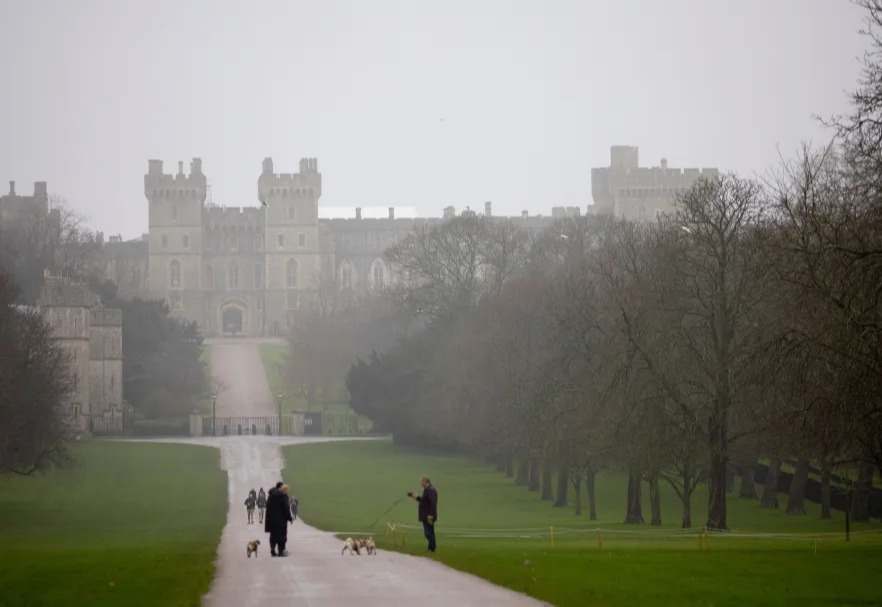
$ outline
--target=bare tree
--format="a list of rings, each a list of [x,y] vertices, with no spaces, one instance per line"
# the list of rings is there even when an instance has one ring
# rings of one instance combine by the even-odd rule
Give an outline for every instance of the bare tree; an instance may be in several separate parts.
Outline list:
[[[67,442],[72,435],[70,420],[65,409],[66,401],[74,386],[74,377],[68,353],[52,339],[51,331],[40,311],[30,308],[19,308],[12,306],[18,293],[10,275],[0,267],[0,420],[0,473],[29,475],[69,461]]]

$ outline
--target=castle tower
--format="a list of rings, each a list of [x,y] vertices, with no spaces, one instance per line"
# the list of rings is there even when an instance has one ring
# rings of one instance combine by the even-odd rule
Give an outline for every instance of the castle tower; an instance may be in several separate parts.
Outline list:
[[[122,389],[122,309],[93,308],[90,312],[90,411],[92,415],[110,414],[114,416],[121,415],[123,394]]]
[[[90,401],[90,331],[91,309],[97,302],[95,297],[84,284],[75,282],[65,278],[46,276],[37,302],[52,331],[53,337],[69,355],[74,374],[74,387],[69,400],[69,412],[76,427],[85,430],[87,417],[91,414]]]
[[[266,329],[269,334],[285,333],[294,323],[299,311],[308,309],[315,301],[319,285],[321,268],[318,221],[318,201],[321,195],[321,176],[317,168],[317,158],[301,158],[299,174],[274,174],[272,158],[265,158],[258,182],[258,198],[265,207],[264,214],[265,221],[266,313]]]
[[[148,172],[144,177],[145,195],[149,202],[149,241],[148,264],[149,271],[148,288],[151,297],[164,298],[169,304],[174,314],[197,320],[203,326],[204,300],[201,293],[202,211],[207,192],[207,180],[202,171],[202,159],[194,158],[191,163],[189,176],[184,174],[183,162],[179,162],[176,175],[164,174],[162,160],[148,160]]]

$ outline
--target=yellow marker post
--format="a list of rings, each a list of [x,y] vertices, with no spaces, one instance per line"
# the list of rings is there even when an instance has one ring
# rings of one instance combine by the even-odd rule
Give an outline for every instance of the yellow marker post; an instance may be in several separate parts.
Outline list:
[[[553,526],[550,526],[550,539],[551,547],[554,548],[554,531]]]
[[[603,543],[602,539],[601,530],[598,528],[596,531],[597,537],[598,547],[599,551],[603,549]]]

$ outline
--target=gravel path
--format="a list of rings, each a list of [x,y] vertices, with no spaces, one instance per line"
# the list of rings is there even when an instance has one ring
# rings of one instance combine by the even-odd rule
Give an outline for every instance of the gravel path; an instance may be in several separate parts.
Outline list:
[[[220,464],[229,474],[229,513],[218,551],[218,567],[216,577],[203,603],[210,607],[240,607],[282,604],[290,607],[315,606],[329,607],[357,605],[361,607],[410,605],[431,606],[531,607],[545,604],[528,597],[491,584],[479,578],[449,568],[430,559],[379,550],[376,556],[341,556],[342,543],[331,534],[310,527],[298,520],[289,529],[287,548],[291,554],[288,558],[270,558],[268,539],[261,524],[248,525],[243,501],[249,489],[269,488],[282,479],[284,466],[280,445],[323,441],[335,439],[259,436],[227,437],[195,439],[189,442],[218,446],[221,450]],[[222,377],[229,387],[218,398],[218,415],[273,415],[273,403],[262,367],[258,346],[255,342],[224,342],[219,340],[212,344],[213,375]],[[261,541],[259,558],[246,559],[246,543],[254,538]]]

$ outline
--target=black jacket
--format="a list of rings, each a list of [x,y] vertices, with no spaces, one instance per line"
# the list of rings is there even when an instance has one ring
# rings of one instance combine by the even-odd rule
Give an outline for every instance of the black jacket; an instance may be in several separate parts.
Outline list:
[[[280,490],[273,488],[268,493],[266,510],[264,519],[265,525],[265,532],[270,533],[276,532],[277,533],[286,532],[288,521],[293,521],[288,496]]]
[[[257,498],[256,501],[258,509],[259,508],[265,508],[267,504],[267,499],[264,493],[260,493]],[[270,491],[272,492],[272,488]]]
[[[418,514],[420,522],[426,522],[428,516],[432,516],[433,521],[437,521],[438,517],[437,512],[437,507],[438,497],[437,492],[434,486],[431,484],[424,488],[423,495],[418,498]]]

